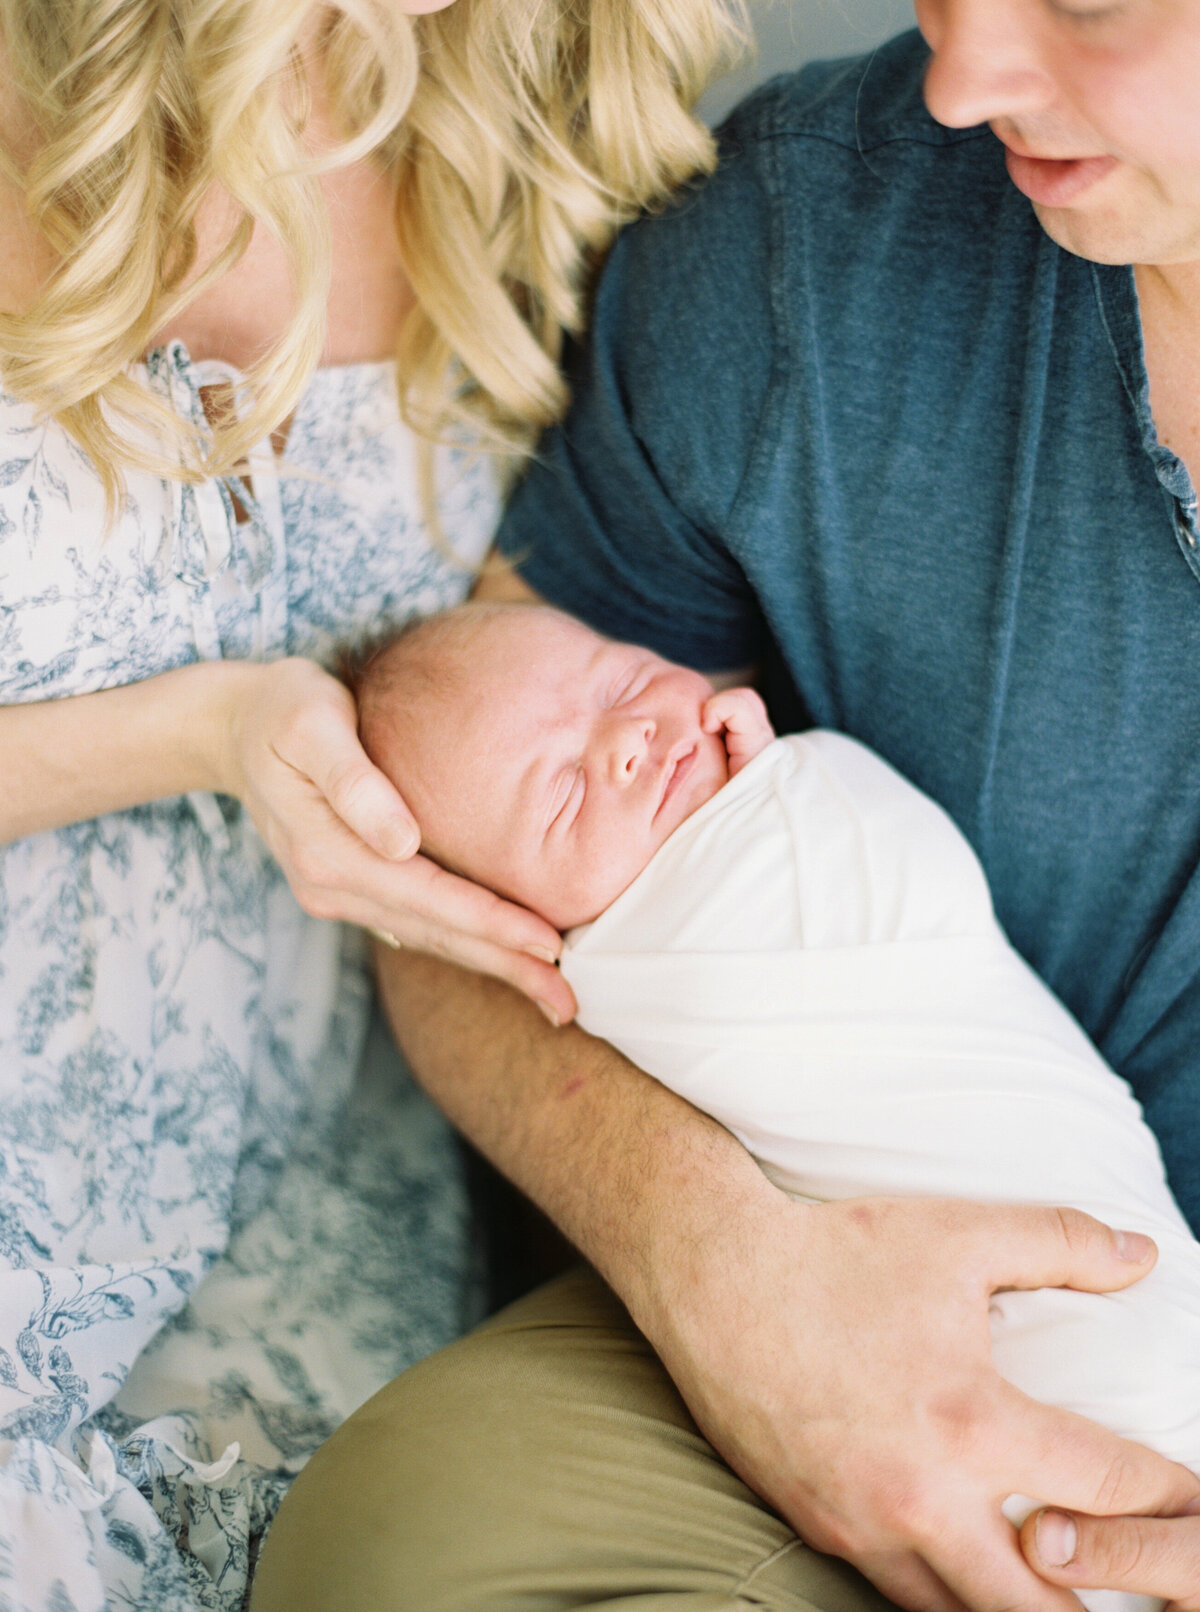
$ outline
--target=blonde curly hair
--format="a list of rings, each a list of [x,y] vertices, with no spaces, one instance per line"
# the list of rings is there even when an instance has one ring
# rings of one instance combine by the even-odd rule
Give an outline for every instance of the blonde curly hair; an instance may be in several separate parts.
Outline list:
[[[589,272],[621,222],[664,202],[685,179],[712,167],[713,142],[689,109],[708,79],[741,43],[739,0],[457,0],[443,11],[410,17],[392,0],[338,0],[322,12],[324,77],[341,139],[318,161],[303,144],[308,102],[297,40],[313,13],[303,0],[0,0],[0,28],[10,82],[37,134],[31,159],[2,154],[56,263],[29,306],[0,315],[0,363],[6,388],[61,423],[97,465],[115,508],[124,467],[137,465],[189,480],[228,472],[291,412],[322,351],[331,263],[330,231],[318,174],[371,153],[394,175],[397,239],[417,300],[398,337],[398,376],[405,417],[429,439],[462,429],[490,447],[519,454],[566,405],[558,363],[564,333],[580,328]],[[296,298],[288,331],[246,374],[247,408],[201,435],[158,402],[131,371],[159,329],[241,256],[256,225],[269,229],[286,251]],[[231,197],[239,221],[218,256],[197,275],[197,212],[214,185]]]

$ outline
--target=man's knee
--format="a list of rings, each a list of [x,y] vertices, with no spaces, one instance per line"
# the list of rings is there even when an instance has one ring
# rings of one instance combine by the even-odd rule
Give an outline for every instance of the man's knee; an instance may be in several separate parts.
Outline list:
[[[552,1284],[402,1375],[357,1412],[313,1458],[282,1507],[263,1552],[251,1612],[526,1612],[630,1603],[640,1608],[827,1607],[829,1612],[883,1605],[848,1568],[807,1551],[718,1458],[698,1432],[665,1373],[618,1303],[590,1273],[577,1273]]]

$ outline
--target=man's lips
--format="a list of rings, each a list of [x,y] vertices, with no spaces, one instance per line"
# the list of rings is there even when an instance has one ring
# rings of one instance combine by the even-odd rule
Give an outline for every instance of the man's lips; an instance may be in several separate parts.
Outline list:
[[[1009,176],[1016,187],[1035,204],[1051,208],[1068,206],[1088,189],[1111,172],[1117,165],[1118,158],[1108,155],[1060,159],[1041,157],[1020,153],[1005,143],[1005,159]]]

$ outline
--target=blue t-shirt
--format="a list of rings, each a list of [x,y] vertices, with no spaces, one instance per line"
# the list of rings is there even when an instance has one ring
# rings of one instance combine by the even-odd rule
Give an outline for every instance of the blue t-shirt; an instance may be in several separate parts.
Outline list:
[[[1154,435],[1132,270],[1091,264],[1054,246],[1005,172],[1002,147],[985,127],[954,132],[932,122],[920,100],[927,49],[912,33],[865,59],[816,66],[765,87],[730,120],[717,173],[664,216],[640,222],[619,239],[599,287],[590,337],[573,362],[574,405],[564,427],[549,434],[512,502],[500,539],[534,589],[607,632],[711,671],[762,663],[783,725],[836,727],[868,743],[951,812],[982,859],[1005,930],[1137,1091],[1162,1141],[1173,1186],[1193,1224],[1200,1226],[1200,581],[1194,489],[1182,464]]]

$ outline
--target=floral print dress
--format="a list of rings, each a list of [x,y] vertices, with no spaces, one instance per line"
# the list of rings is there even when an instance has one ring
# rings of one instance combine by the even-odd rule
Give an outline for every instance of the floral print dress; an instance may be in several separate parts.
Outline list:
[[[246,815],[229,798],[196,795],[164,800],[0,847],[0,1612],[95,1612],[104,1607],[174,1612],[243,1607],[258,1542],[291,1477],[340,1420],[395,1373],[460,1330],[466,1297],[466,1213],[453,1140],[382,1040],[365,1060],[370,995],[360,935],[304,915]],[[251,485],[188,487],[135,470],[118,523],[106,532],[102,488],[88,461],[60,429],[0,392],[0,704],[46,700],[132,682],[198,659],[309,656],[328,665],[340,645],[461,599],[497,514],[492,478],[477,457],[445,451],[437,467],[447,544],[432,542],[419,517],[412,439],[399,418],[390,364],[317,371],[292,423],[283,471],[267,451],[253,458]],[[201,418],[201,387],[237,377],[173,344],[147,359],[146,383],[188,418]]]

